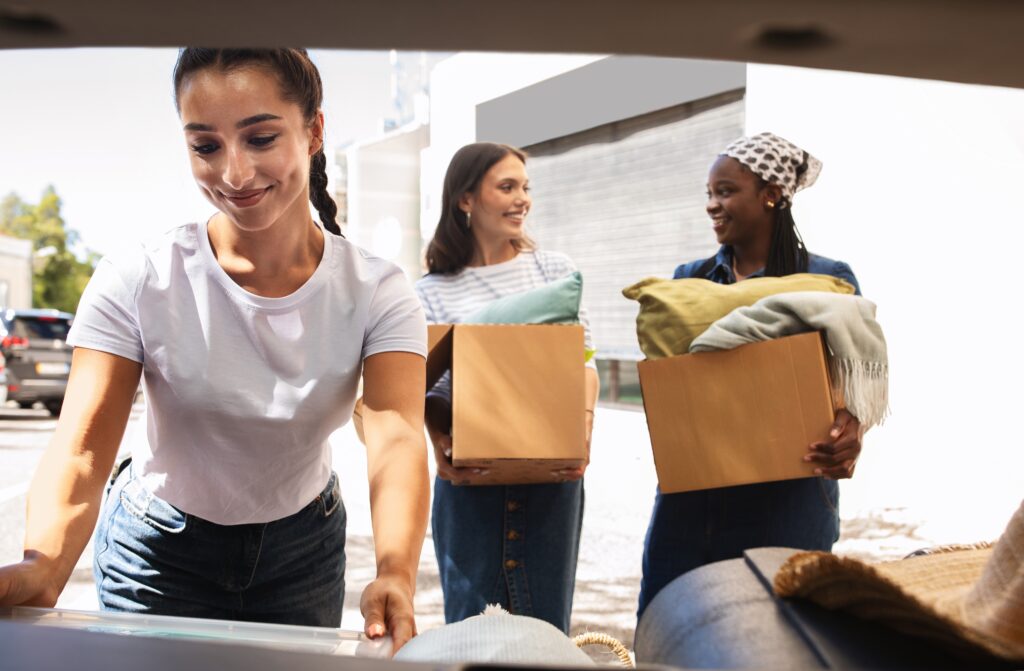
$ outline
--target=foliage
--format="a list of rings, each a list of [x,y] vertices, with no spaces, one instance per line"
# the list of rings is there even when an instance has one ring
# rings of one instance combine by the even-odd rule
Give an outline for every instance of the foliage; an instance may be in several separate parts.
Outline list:
[[[80,242],[77,232],[67,227],[61,213],[61,200],[51,185],[43,193],[39,202],[34,204],[23,201],[16,194],[11,193],[0,201],[0,234],[33,241],[33,307],[53,308],[73,313],[98,260],[98,256],[90,251],[84,260],[80,260],[72,250]]]

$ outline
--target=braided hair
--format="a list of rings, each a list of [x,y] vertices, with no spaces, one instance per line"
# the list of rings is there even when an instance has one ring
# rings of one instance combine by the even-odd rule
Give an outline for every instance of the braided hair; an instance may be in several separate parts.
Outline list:
[[[176,107],[184,80],[190,75],[206,68],[215,67],[225,71],[251,65],[263,66],[275,74],[281,85],[283,98],[300,106],[306,123],[312,123],[321,107],[323,98],[323,89],[320,75],[305,49],[219,49],[188,47],[180,50],[174,70],[173,79]],[[316,209],[324,229],[336,235],[343,235],[336,220],[338,207],[327,190],[326,156],[322,144],[320,148],[310,159],[310,200]]]
[[[781,276],[807,272],[809,259],[807,250],[797,229],[792,213],[790,200],[783,196],[774,208],[775,218],[765,271],[765,276]],[[796,169],[797,179],[808,169],[807,152],[803,151],[804,160]],[[761,179],[761,187],[768,184]]]

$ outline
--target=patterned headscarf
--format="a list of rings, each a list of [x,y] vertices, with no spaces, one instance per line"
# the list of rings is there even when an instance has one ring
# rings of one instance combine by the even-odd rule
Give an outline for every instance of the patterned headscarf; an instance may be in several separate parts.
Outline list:
[[[790,142],[770,132],[763,132],[753,136],[739,138],[727,146],[722,155],[731,157],[741,162],[765,181],[780,186],[785,202],[791,203],[794,193],[812,185],[816,180],[822,168],[822,162]],[[801,165],[806,165],[806,170],[797,173]]]

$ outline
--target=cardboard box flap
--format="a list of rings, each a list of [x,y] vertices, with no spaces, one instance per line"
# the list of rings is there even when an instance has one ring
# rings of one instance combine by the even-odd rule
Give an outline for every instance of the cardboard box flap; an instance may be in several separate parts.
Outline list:
[[[453,336],[453,325],[449,324],[436,325],[432,324],[428,326],[428,354],[426,362],[426,390],[428,391],[434,387],[440,379],[451,367]]]

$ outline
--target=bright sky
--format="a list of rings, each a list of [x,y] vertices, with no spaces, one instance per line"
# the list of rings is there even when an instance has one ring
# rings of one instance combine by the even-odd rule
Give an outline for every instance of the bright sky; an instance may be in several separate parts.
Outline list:
[[[64,203],[63,211],[67,225],[79,232],[86,247],[108,254],[180,224],[206,217],[214,210],[200,194],[191,177],[185,145],[173,103],[171,77],[176,51],[172,49],[76,49],[72,50],[0,50],[0,89],[4,103],[0,108],[0,198],[13,191],[26,201],[35,202],[47,184],[53,184]],[[328,147],[379,132],[381,118],[390,110],[388,52],[317,52],[312,53],[324,80]]]

